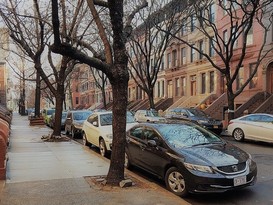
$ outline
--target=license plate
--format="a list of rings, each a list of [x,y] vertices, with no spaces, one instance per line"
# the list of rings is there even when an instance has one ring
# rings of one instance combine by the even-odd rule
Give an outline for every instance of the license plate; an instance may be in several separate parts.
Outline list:
[[[245,184],[246,184],[246,176],[242,176],[234,178],[234,186],[239,186]]]
[[[218,127],[218,125],[215,125],[212,127],[217,129]]]

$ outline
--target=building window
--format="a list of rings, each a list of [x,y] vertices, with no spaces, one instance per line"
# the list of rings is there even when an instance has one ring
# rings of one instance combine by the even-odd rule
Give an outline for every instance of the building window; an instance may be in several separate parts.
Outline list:
[[[209,78],[210,84],[210,93],[214,92],[215,85],[214,80],[214,71],[211,71],[210,74],[210,80]]]
[[[209,56],[211,57],[215,55],[214,44],[213,40],[214,42],[214,38],[210,38],[209,43]]]
[[[162,97],[160,95],[160,81],[158,81],[157,84],[157,93],[158,91],[157,95],[158,97]]]
[[[164,70],[164,65],[165,67],[164,62],[164,57],[162,57],[161,66],[161,71]]]
[[[206,90],[206,73],[202,73],[201,76],[201,83],[202,87],[201,90],[201,94],[205,94]]]
[[[182,87],[181,94],[183,96],[187,95],[186,94],[186,77],[182,77],[181,80]]]
[[[242,86],[244,82],[244,70],[242,66],[239,70],[236,80],[236,89],[239,90]]]
[[[205,41],[201,40],[199,42],[199,48],[200,52],[199,55],[199,59],[203,59],[204,47],[204,42]]]
[[[195,59],[195,51],[192,47],[191,49],[191,61],[192,63]],[[192,46],[194,46],[193,44]]]
[[[76,97],[76,99],[75,97],[76,105],[79,104],[79,97]]]
[[[161,95],[163,98],[165,94],[164,90],[165,92],[165,88],[164,81],[162,81],[162,95]]]
[[[180,85],[179,78],[176,78],[175,81],[175,96],[179,96]]]
[[[185,65],[186,63],[186,48],[184,47],[185,48],[181,48],[181,65]]]
[[[246,44],[247,45],[252,45],[253,43],[253,27],[251,27],[247,35]]]
[[[196,18],[193,14],[190,18],[191,22],[190,26],[191,30],[192,33],[195,29],[196,27]]]
[[[170,68],[171,64],[171,54],[169,52],[167,55],[167,68]]]
[[[173,50],[172,53],[172,65],[173,67],[177,66],[177,50]]]
[[[182,36],[186,35],[186,24],[184,20],[182,23],[181,30],[181,34]]]
[[[249,87],[251,89],[256,88],[257,86],[258,75],[257,70],[255,74],[253,77],[250,82]],[[257,64],[254,63],[250,64],[249,71],[249,76],[253,73],[256,67],[256,65]]]
[[[209,7],[209,21],[212,23],[216,22],[215,21],[215,4],[211,4]]]
[[[233,48],[237,48],[238,46],[238,38],[236,30],[236,27],[232,27],[232,41],[234,41],[234,45]]]
[[[226,46],[228,42],[228,37],[227,30],[226,30],[224,31],[223,32],[223,40],[224,44],[223,47],[223,51],[226,52]]]

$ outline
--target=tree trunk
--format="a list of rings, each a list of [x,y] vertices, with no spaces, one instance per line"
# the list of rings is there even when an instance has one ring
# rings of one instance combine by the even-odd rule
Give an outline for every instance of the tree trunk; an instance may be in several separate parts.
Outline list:
[[[62,111],[63,99],[62,94],[58,93],[56,96],[56,100],[55,115],[55,122],[53,130],[52,136],[61,136],[61,125]]]
[[[232,91],[231,92],[228,88],[227,92],[228,102],[228,112],[227,110],[228,114],[228,121],[231,121],[229,120],[234,119],[235,114],[234,111],[235,113],[235,108],[234,104],[235,96]]]
[[[149,103],[150,105],[150,109],[155,109],[154,97],[153,90],[154,89],[151,89],[148,94]]]
[[[128,81],[126,81],[122,80],[124,81],[122,81],[118,83],[112,84],[113,98],[113,134],[112,152],[111,157],[111,161],[109,171],[107,177],[107,184],[112,185],[118,185],[120,181],[124,179],[124,158],[125,154],[126,132],[126,109],[123,108],[127,107],[127,93]]]
[[[41,91],[40,84],[41,86],[40,77],[40,72],[36,69],[37,72],[36,77],[36,83],[35,98],[35,117],[40,117],[40,103]]]

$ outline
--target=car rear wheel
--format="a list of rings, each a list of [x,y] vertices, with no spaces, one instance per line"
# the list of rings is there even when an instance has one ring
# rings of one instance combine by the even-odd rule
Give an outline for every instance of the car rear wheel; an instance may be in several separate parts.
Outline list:
[[[107,153],[107,147],[106,149],[105,141],[102,139],[100,139],[99,144],[99,148],[101,156],[106,157]]]
[[[244,139],[244,133],[242,129],[238,128],[236,128],[233,132],[233,136],[236,141],[243,141]]]
[[[186,186],[186,183],[184,178],[181,172],[175,167],[172,167],[168,169],[165,176],[165,181],[167,189],[169,190],[176,195],[179,196],[183,197],[187,195],[188,193]]]
[[[83,133],[83,139],[82,137],[83,141],[82,141],[84,146],[91,146],[91,143],[88,142],[87,138],[85,133]]]
[[[130,161],[127,153],[125,151],[125,158],[124,167],[128,169],[131,167]]]

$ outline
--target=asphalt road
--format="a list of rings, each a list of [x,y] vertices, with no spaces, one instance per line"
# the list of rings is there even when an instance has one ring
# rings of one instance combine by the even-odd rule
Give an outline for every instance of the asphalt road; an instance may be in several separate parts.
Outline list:
[[[185,200],[190,203],[194,205],[233,205],[273,205],[273,144],[264,143],[247,141],[243,142],[237,142],[231,137],[226,136],[222,136],[222,138],[230,142],[251,154],[258,167],[258,176],[256,184],[253,186],[245,188],[240,190],[232,191],[226,193],[216,194],[193,194],[188,196]],[[153,183],[156,183],[164,187],[163,182],[159,180],[155,177],[139,169],[134,167],[132,171],[140,175]],[[96,148],[92,147],[91,149],[96,152],[100,151]],[[79,142],[82,143],[82,139],[75,139]]]

